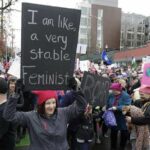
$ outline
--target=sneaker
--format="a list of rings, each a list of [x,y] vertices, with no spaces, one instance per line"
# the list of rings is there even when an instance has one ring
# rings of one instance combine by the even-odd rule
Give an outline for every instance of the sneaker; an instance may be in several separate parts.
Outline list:
[[[110,137],[106,134],[103,136],[106,138]]]
[[[96,139],[96,144],[100,144],[101,143],[100,139]]]

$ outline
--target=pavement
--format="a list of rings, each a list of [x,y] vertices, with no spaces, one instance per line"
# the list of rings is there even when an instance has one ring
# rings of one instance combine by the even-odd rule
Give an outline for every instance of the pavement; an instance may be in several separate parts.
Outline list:
[[[110,138],[103,138],[102,137],[101,142],[102,143],[98,144],[93,145],[93,146],[92,150],[110,150]],[[14,150],[27,150],[27,147],[19,147],[21,148],[17,148]],[[131,148],[130,144],[128,144],[126,150],[131,150]]]

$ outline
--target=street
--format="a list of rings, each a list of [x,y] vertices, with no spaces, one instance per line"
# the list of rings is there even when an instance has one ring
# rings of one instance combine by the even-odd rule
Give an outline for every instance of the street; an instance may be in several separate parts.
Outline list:
[[[94,145],[92,150],[110,150],[110,139],[108,138],[104,138],[101,140],[101,144],[96,144]],[[27,147],[23,147],[21,148],[17,148],[14,150],[27,150]],[[127,146],[126,150],[131,150],[131,148],[130,144],[127,144]]]

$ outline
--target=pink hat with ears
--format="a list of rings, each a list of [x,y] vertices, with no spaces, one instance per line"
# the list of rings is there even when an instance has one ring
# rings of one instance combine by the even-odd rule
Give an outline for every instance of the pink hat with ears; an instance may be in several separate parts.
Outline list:
[[[53,99],[57,100],[57,92],[56,91],[48,90],[44,91],[41,90],[37,91],[32,91],[32,93],[36,94],[38,97],[38,102],[37,100],[38,105],[40,105],[47,101],[48,99],[55,98]]]
[[[147,94],[150,94],[150,86],[142,86],[139,88],[139,92]]]

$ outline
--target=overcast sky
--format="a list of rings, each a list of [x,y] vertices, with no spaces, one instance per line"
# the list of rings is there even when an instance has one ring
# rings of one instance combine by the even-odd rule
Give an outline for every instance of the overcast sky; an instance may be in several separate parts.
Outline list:
[[[119,0],[119,5],[118,7],[122,8],[122,11],[125,12],[141,14],[143,15],[150,16],[150,0]],[[14,8],[18,10],[21,10],[21,2],[27,2],[40,4],[56,6],[67,7],[71,8],[75,8],[77,2],[82,1],[80,0],[17,0],[19,1],[15,3]],[[13,17],[13,28],[16,29],[20,29],[21,27],[21,12],[14,11],[12,15]],[[17,47],[20,47],[20,30],[16,30],[15,33],[14,45]],[[16,36],[17,35],[19,36]]]
[[[119,7],[123,9],[122,10],[125,12],[129,12],[132,13],[132,12],[140,14],[147,16],[150,16],[150,0],[119,0]]]

